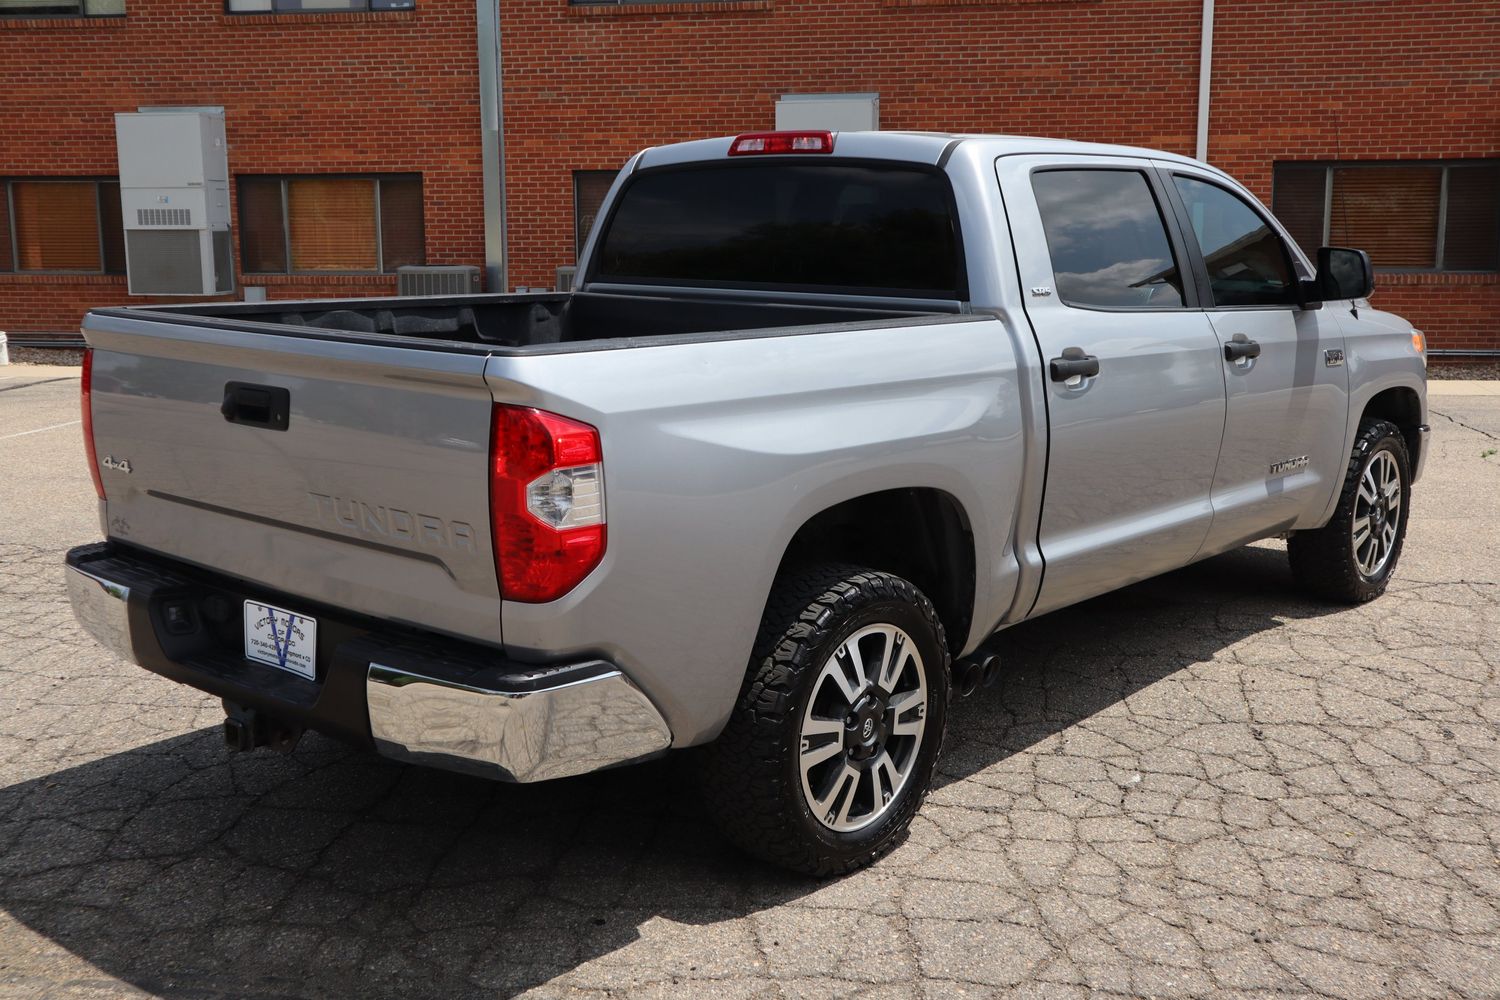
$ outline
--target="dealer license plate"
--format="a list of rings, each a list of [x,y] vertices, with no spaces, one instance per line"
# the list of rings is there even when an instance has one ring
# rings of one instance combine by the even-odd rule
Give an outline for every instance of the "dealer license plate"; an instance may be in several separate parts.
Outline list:
[[[244,604],[244,645],[246,658],[282,669],[311,680],[316,677],[316,619],[304,615],[247,599]]]

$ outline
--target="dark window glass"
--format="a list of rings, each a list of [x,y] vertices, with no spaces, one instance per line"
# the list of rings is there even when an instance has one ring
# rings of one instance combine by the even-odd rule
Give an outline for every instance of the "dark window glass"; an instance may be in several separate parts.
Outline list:
[[[9,199],[7,191],[7,186],[4,182],[0,182],[0,272],[8,272],[14,270],[14,260],[12,254],[9,211]]]
[[[126,270],[123,223],[119,182],[101,182],[98,186],[101,230],[103,245],[104,271],[111,274],[124,274]]]
[[[241,233],[242,270],[247,273],[282,273],[287,272],[286,243],[283,219],[281,182],[278,178],[245,178],[240,180],[238,210]]]
[[[1260,215],[1238,196],[1213,184],[1178,175],[1174,180],[1187,209],[1190,222],[1206,265],[1215,305],[1283,305],[1296,303],[1296,287],[1285,249],[1278,235]]]
[[[1327,175],[1326,168],[1278,165],[1274,173],[1273,210],[1275,215],[1308,258],[1315,261],[1318,249],[1325,245],[1324,230]]]
[[[406,10],[415,8],[415,0],[227,0],[226,9],[231,13],[316,13],[321,12]]]
[[[903,167],[800,163],[784,161],[655,171],[636,176],[626,188],[602,238],[596,278],[631,282],[848,291],[933,298],[962,297],[961,259],[947,180],[939,174]]]
[[[420,265],[425,263],[424,219],[421,180],[416,177],[389,177],[381,179],[379,183],[383,270],[390,272],[404,265]]]
[[[1393,167],[1352,167],[1334,169],[1332,202],[1330,210],[1330,245],[1365,249],[1375,266],[1402,269],[1433,269],[1436,265],[1436,246],[1442,169],[1435,166]]]
[[[594,225],[606,196],[617,175],[617,171],[575,171],[573,175],[575,210],[575,261],[581,252]]]
[[[97,186],[94,181],[15,181],[10,184],[17,271],[73,271],[100,272],[103,268],[99,229]]]
[[[1275,168],[1275,203],[1277,215],[1310,257],[1320,243],[1365,249],[1377,269],[1408,271],[1494,271],[1500,268],[1500,162],[1418,163],[1277,164]],[[1327,220],[1327,240],[1312,241],[1312,218],[1320,211]]]
[[[1171,250],[1160,210],[1144,175],[1136,170],[1044,170],[1033,175],[1032,186],[1040,209],[1059,296],[1068,305],[1114,309],[1171,309],[1184,305],[1180,273]]]
[[[299,177],[288,180],[286,187],[292,270],[302,272],[349,272],[378,271],[379,263],[376,232],[375,181],[366,178],[322,177]]]
[[[1500,163],[1470,166],[1456,166],[1449,169],[1447,195],[1447,219],[1443,252],[1443,266],[1445,270],[1470,271],[1493,271],[1500,267]]]
[[[0,17],[73,16],[119,16],[125,14],[125,0],[75,0],[71,2],[39,2],[35,0],[0,0]]]
[[[100,273],[124,273],[125,266],[123,231],[118,181],[60,179],[0,181],[0,271],[46,271]]]
[[[421,178],[417,175],[392,175],[377,177],[340,176],[244,177],[239,179],[239,216],[242,264],[245,273],[312,273],[391,272],[404,265],[425,263],[425,252]]]

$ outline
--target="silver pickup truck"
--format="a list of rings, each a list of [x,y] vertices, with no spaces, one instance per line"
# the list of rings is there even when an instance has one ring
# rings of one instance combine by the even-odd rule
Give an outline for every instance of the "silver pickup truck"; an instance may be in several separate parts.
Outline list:
[[[69,552],[66,575],[76,615],[102,644],[154,672],[223,698],[229,746],[290,748],[310,728],[396,758],[518,782],[562,777],[695,747],[707,806],[730,839],[763,858],[810,874],[846,871],[880,856],[905,830],[931,782],[949,703],[998,669],[981,644],[1007,626],[1259,539],[1286,535],[1294,578],[1331,601],[1362,602],[1382,593],[1399,559],[1413,485],[1428,451],[1423,334],[1369,305],[1372,267],[1362,252],[1324,247],[1311,262],[1245,188],[1211,166],[1165,152],[1040,139],[932,134],[755,133],[647,149],[623,168],[580,260],[578,290],[562,293],[102,308],[87,315],[83,412],[106,541]]]

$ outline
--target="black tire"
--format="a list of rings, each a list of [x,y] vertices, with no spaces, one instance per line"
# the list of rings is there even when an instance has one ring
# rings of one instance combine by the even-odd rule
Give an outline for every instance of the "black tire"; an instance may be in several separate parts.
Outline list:
[[[1327,525],[1317,530],[1295,532],[1288,541],[1288,552],[1292,574],[1299,585],[1313,595],[1334,602],[1354,604],[1367,602],[1383,594],[1400,559],[1410,508],[1410,464],[1406,442],[1399,429],[1389,421],[1378,419],[1363,420],[1351,454],[1335,514]],[[1361,568],[1353,536],[1362,479],[1382,455],[1389,455],[1399,473],[1400,506],[1394,519],[1395,535],[1384,561],[1369,574]]]
[[[853,567],[825,565],[784,574],[777,582],[767,606],[738,703],[720,738],[701,752],[699,773],[706,807],[725,837],[748,853],[793,871],[818,876],[844,873],[871,863],[897,844],[926,795],[942,744],[950,695],[949,660],[943,627],[931,602],[912,583],[891,574]],[[814,816],[803,790],[801,724],[823,668],[848,638],[870,625],[893,625],[908,634],[921,660],[911,665],[925,675],[926,698],[924,728],[906,744],[911,764],[903,785],[878,808],[885,811],[856,832],[836,831]],[[862,794],[858,782],[837,798]],[[873,778],[872,796],[880,794],[880,778]],[[846,750],[833,759],[842,767]],[[881,732],[896,730],[882,723]]]

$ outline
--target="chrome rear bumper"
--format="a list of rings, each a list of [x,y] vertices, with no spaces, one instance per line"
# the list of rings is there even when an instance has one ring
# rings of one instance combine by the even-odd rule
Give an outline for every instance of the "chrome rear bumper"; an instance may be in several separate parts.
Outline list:
[[[367,698],[372,734],[378,751],[390,757],[509,781],[528,782],[575,775],[650,756],[670,746],[670,730],[647,698],[623,673],[602,661],[578,665],[574,676],[554,676],[549,683],[526,690],[512,684],[483,685],[440,678],[372,661],[368,672]]]
[[[572,775],[648,758],[670,747],[671,731],[650,701],[616,666],[600,659],[537,666],[511,660],[500,650],[385,626],[290,596],[246,592],[244,583],[111,543],[73,549],[66,558],[66,586],[78,622],[104,647],[155,672],[298,727],[316,729],[398,759],[507,781],[530,782]],[[236,608],[247,598],[303,609],[331,627],[319,629],[317,678],[310,680],[244,658],[238,615],[210,624],[210,601]],[[176,622],[191,621],[192,633],[166,632],[161,608],[168,604],[179,611]]]

